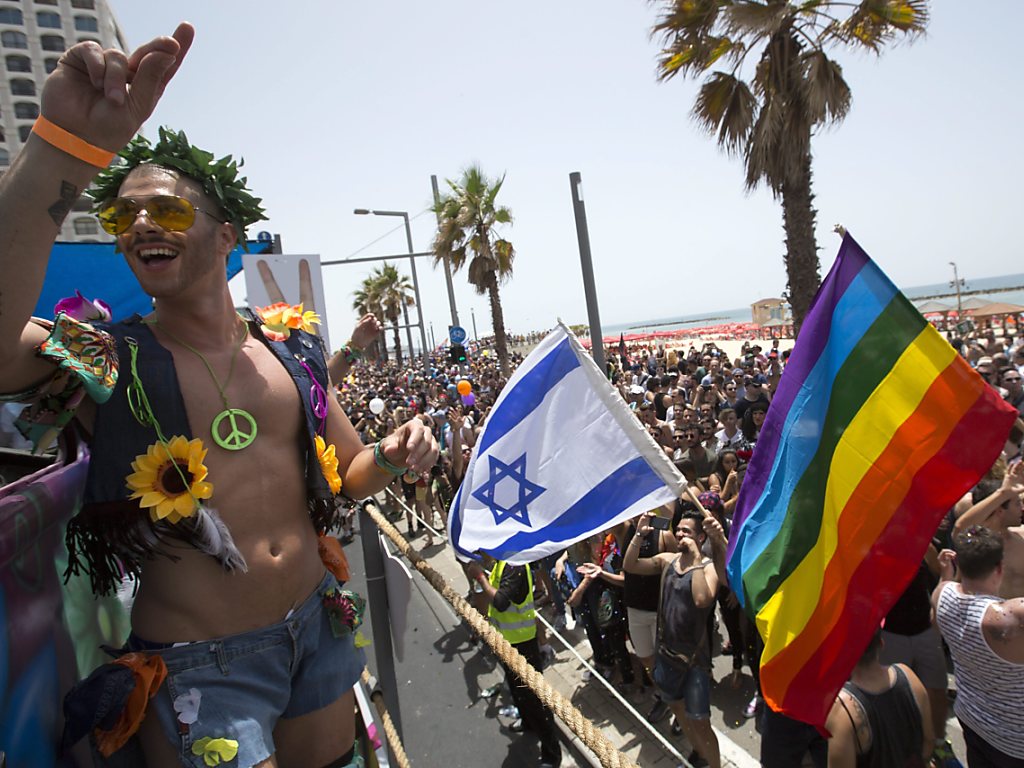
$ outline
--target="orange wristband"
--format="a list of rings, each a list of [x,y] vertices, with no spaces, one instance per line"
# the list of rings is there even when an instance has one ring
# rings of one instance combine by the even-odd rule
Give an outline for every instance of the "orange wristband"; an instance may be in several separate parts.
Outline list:
[[[90,144],[77,136],[61,128],[41,115],[36,118],[32,132],[51,145],[77,159],[99,168],[105,168],[109,166],[116,153],[108,151]]]

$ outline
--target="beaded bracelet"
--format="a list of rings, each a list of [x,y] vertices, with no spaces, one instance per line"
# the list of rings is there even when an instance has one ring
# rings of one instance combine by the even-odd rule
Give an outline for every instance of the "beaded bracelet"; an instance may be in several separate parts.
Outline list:
[[[339,353],[341,354],[348,365],[353,365],[362,358],[362,351],[355,347],[351,346],[351,342],[349,341],[339,349]]]
[[[407,468],[398,466],[389,461],[384,455],[382,449],[382,441],[376,441],[374,448],[374,462],[380,469],[388,473],[396,476],[406,474]]]

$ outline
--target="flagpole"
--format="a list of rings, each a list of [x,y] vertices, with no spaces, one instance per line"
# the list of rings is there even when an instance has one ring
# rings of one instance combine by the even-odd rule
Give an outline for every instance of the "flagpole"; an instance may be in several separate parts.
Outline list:
[[[607,372],[592,261],[580,172],[572,172],[569,177],[580,252],[584,286],[592,344],[591,349],[594,360],[603,374],[607,376]]]

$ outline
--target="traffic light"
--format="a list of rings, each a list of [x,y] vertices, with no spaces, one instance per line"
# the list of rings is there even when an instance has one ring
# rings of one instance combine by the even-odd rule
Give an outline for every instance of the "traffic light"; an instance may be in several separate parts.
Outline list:
[[[464,364],[467,360],[467,354],[465,348],[462,344],[451,344],[449,351],[449,360],[453,363]]]

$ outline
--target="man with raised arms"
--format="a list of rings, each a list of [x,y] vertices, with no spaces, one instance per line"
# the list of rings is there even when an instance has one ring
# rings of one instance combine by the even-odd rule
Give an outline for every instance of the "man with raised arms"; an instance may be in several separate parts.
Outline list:
[[[132,141],[188,52],[195,30],[183,22],[171,37],[156,38],[129,55],[87,41],[69,48],[43,86],[40,121],[0,185],[0,390],[10,400],[30,403],[27,429],[66,428],[87,436],[92,454],[83,508],[68,526],[70,570],[88,572],[95,590],[109,593],[123,573],[138,579],[129,641],[120,662],[155,689],[137,734],[92,731],[99,752],[122,757],[140,742],[147,765],[258,765],[345,766],[352,761],[354,726],[352,689],[364,664],[353,637],[361,600],[344,592],[325,564],[333,559],[324,533],[335,522],[338,491],[359,499],[380,490],[400,472],[425,472],[436,462],[437,446],[420,421],[412,419],[376,446],[364,448],[334,398],[326,397],[327,363],[307,316],[276,334],[266,317],[236,314],[226,282],[225,260],[246,227],[263,216],[233,164],[191,147],[183,135],[161,130],[159,143]],[[52,323],[30,317],[41,291],[51,244],[78,195],[120,150],[127,164],[112,166],[98,177],[100,219],[155,307],[149,316],[96,327],[62,311]]]

